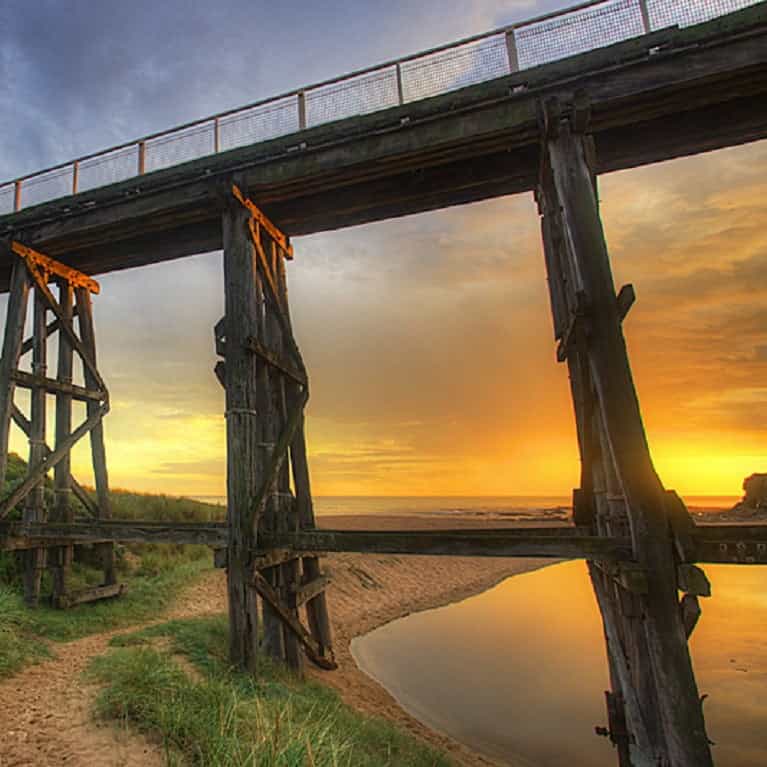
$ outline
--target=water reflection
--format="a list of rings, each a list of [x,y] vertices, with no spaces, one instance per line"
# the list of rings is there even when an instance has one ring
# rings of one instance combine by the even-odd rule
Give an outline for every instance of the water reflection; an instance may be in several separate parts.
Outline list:
[[[534,767],[616,767],[617,757],[609,742],[594,735],[594,725],[606,723],[603,692],[609,684],[601,623],[584,563],[574,561],[510,579],[486,593],[449,607],[414,615],[381,628],[353,642],[352,650],[361,668],[382,683],[408,711],[432,727],[448,733],[477,750],[510,764]],[[710,738],[718,744],[713,750],[718,767],[764,767],[767,756],[767,567],[710,566],[706,568],[715,596],[703,602],[704,612],[691,644],[700,690],[709,694],[705,707]]]

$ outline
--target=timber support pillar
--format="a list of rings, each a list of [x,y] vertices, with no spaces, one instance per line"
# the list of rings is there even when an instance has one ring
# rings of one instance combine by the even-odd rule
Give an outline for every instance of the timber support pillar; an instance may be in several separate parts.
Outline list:
[[[230,654],[233,665],[254,672],[258,662],[259,597],[263,622],[262,652],[301,674],[304,651],[311,660],[322,668],[335,668],[331,644],[330,624],[324,590],[328,579],[321,573],[318,556],[277,550],[256,556],[259,539],[315,527],[304,435],[304,409],[309,397],[308,376],[291,329],[284,262],[294,254],[287,238],[235,184],[226,190],[223,216],[225,297],[226,314],[214,329],[217,354],[221,357],[214,372],[226,390],[227,440],[227,479],[229,540],[227,558],[230,622]],[[305,606],[309,629],[301,623],[300,612]]]
[[[99,518],[109,517],[109,502],[102,420],[109,410],[109,394],[96,366],[91,294],[99,292],[99,285],[89,277],[18,242],[0,243],[14,262],[0,365],[0,480],[5,480],[8,458],[10,425],[14,422],[29,439],[29,458],[26,478],[7,490],[0,503],[0,519],[20,512],[23,525],[74,521],[73,494],[77,497],[87,515]],[[66,581],[73,554],[73,545],[54,547],[48,552],[43,548],[30,548],[22,553],[25,602],[35,607],[40,599],[41,576],[47,562],[52,572],[52,603],[58,606],[114,595],[116,591],[112,543],[103,544],[104,585],[88,591],[88,596],[68,593]],[[70,474],[70,453],[76,442],[90,432],[97,497],[95,502]],[[49,447],[46,436],[46,404],[49,394],[55,397],[55,441],[53,450]],[[55,378],[48,375],[48,343],[53,334],[58,334],[58,362]],[[30,390],[30,412],[28,418],[13,401],[17,387]],[[72,430],[72,400],[85,402],[86,420]],[[31,338],[23,340],[31,289],[34,296]],[[76,352],[84,370],[82,384],[73,383],[73,359]],[[46,482],[51,469],[54,473],[53,503],[48,500]],[[32,352],[31,365],[23,369],[23,357]],[[58,298],[52,293],[49,283],[58,285]],[[79,325],[79,334],[75,327],[75,317]],[[49,313],[54,319],[48,324]]]
[[[581,485],[574,498],[575,522],[600,536],[630,536],[635,562],[615,569],[600,561],[589,561],[589,570],[603,619],[613,691],[607,696],[611,735],[617,748],[621,767],[711,767],[713,763],[688,647],[686,626],[678,596],[679,541],[672,518],[670,499],[652,465],[621,324],[634,298],[629,286],[616,295],[599,210],[592,141],[587,134],[588,106],[577,102],[566,110],[556,101],[547,102],[541,111],[544,137],[541,148],[541,173],[536,196],[540,211],[558,360],[568,364],[582,466]],[[689,516],[683,506],[674,516]]]

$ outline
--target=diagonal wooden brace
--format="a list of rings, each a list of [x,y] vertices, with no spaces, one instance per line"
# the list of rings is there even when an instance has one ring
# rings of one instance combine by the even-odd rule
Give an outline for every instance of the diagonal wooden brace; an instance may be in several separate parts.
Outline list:
[[[327,649],[327,654],[323,654],[319,644],[304,627],[300,622],[282,602],[274,589],[259,572],[254,572],[252,582],[254,587],[260,596],[272,607],[283,623],[299,640],[304,647],[310,660],[318,666],[326,670],[333,670],[338,667],[331,649]]]
[[[36,485],[46,474],[50,470],[66,456],[74,444],[94,428],[108,412],[109,408],[107,404],[103,404],[76,429],[53,451],[40,463],[31,470],[24,481],[0,505],[0,518],[4,517],[22,500],[26,497]]]

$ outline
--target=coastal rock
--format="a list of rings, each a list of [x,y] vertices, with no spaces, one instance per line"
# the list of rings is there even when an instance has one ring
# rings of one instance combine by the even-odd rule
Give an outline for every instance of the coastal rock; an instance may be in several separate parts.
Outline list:
[[[767,514],[767,473],[755,473],[744,479],[743,485],[744,495],[743,499],[733,507],[733,512],[737,512],[739,516],[750,518]]]

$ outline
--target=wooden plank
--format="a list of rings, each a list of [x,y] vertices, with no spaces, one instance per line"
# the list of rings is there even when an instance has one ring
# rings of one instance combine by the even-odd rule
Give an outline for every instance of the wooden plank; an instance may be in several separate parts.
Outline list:
[[[46,414],[46,390],[41,386],[32,389],[30,397],[31,405],[29,444],[29,457],[27,471],[28,492],[26,496],[22,518],[25,523],[42,522],[45,514],[45,473],[37,471],[37,467],[45,460]],[[40,377],[44,376],[47,363],[46,306],[45,298],[37,288],[34,293],[33,330],[34,345],[33,349],[32,368]],[[25,552],[23,578],[25,603],[30,607],[36,607],[39,600],[42,573],[45,566],[46,553],[44,549],[31,549]]]
[[[587,303],[589,321],[588,356],[611,457],[629,511],[635,557],[647,574],[648,592],[642,599],[644,635],[650,655],[646,668],[636,670],[638,675],[653,674],[657,707],[654,713],[644,700],[643,711],[656,717],[662,730],[661,752],[664,759],[680,767],[710,767],[713,763],[677,599],[677,575],[671,550],[672,542],[664,506],[665,492],[652,465],[622,332],[618,304],[595,191],[594,177],[583,137],[572,132],[568,122],[562,122],[558,135],[548,139],[546,146],[554,182],[575,265]]]
[[[479,532],[462,530],[450,531],[361,531],[320,529],[260,538],[259,547],[265,550],[272,547],[314,552],[346,552],[451,556],[573,558],[584,558],[611,561],[626,561],[632,559],[630,540],[571,534],[558,535],[548,530],[539,535],[535,530],[510,531],[506,529]]]
[[[255,548],[258,514],[253,514],[256,504],[255,493],[259,454],[256,378],[257,374],[256,358],[245,349],[245,338],[258,335],[259,304],[256,287],[255,252],[247,228],[249,212],[228,195],[222,217],[227,356],[225,372],[227,443],[227,519],[229,527],[227,584],[229,604],[229,651],[231,664],[239,669],[255,672],[257,667],[259,618],[256,593],[251,582],[251,552]]]
[[[91,389],[63,381],[33,374],[19,370],[12,372],[12,377],[17,386],[33,390],[42,389],[49,393],[67,395],[74,399],[87,402],[91,401],[100,402],[105,399],[105,392]]]
[[[104,392],[106,404],[108,401],[108,393],[96,366],[97,359],[95,330],[90,292],[85,287],[76,287],[75,291],[79,324],[83,348],[87,355],[88,362],[84,359],[85,384],[89,388],[101,388]],[[97,495],[97,515],[102,519],[109,519],[111,515],[111,502],[109,494],[108,472],[104,440],[103,422],[99,419],[90,433],[91,456]],[[105,585],[112,585],[116,583],[115,559],[113,544],[103,544],[98,547],[101,555]],[[98,403],[89,400],[86,404],[86,410],[89,416],[97,413]]]
[[[99,283],[87,275],[14,240],[9,247],[18,256],[22,258],[29,264],[39,269],[45,274],[54,275],[65,280],[73,287],[81,287],[97,295],[100,291]]]
[[[100,543],[109,541],[127,543],[160,543],[205,545],[218,548],[228,545],[227,525],[223,523],[193,523],[121,520],[95,520],[69,523],[51,521],[25,524],[18,522],[0,522],[0,538],[31,538],[56,541],[56,545],[69,541],[76,543]]]
[[[316,641],[295,617],[280,601],[277,593],[262,575],[257,572],[253,574],[253,584],[264,600],[268,601],[285,625],[297,638],[304,646],[310,659],[321,668],[328,670],[335,670],[337,665],[332,654],[323,654],[322,649]]]
[[[74,521],[74,512],[71,502],[72,484],[70,455],[66,455],[54,470],[55,503],[49,517],[57,521],[70,523]],[[68,572],[73,560],[74,549],[71,545],[49,552],[49,564],[52,574],[52,597],[54,602],[66,594]],[[55,426],[55,443],[58,447],[72,430],[72,395],[61,390],[56,397]],[[62,335],[59,341],[57,371],[57,380],[63,384],[71,384],[73,371],[73,349],[66,336]],[[73,313],[73,288],[67,280],[60,280],[59,285],[59,302],[65,319],[71,320]],[[51,453],[46,443],[44,447],[46,455]],[[46,328],[46,337],[50,336],[48,324]]]
[[[88,588],[65,594],[54,596],[53,602],[53,606],[59,609],[66,609],[78,605],[117,597],[123,594],[127,589],[126,584],[114,583]]]
[[[320,575],[307,582],[302,584],[295,589],[295,600],[297,605],[300,606],[308,602],[324,592],[330,583],[330,578],[326,575]]]
[[[290,457],[295,493],[295,509],[298,528],[303,529],[314,529],[316,525],[312,497],[305,436],[305,416],[303,412],[290,445]],[[309,627],[312,635],[318,642],[323,652],[332,653],[332,630],[326,596],[324,590],[306,603],[306,610]],[[278,260],[277,280],[284,307],[284,315],[288,330],[292,333],[292,326],[288,296],[287,279],[284,260]],[[308,378],[304,370],[305,381],[303,389],[294,381],[288,381],[286,388],[287,403],[290,408],[297,407],[304,393],[308,393]],[[321,576],[319,557],[315,556],[303,557],[301,564],[304,579],[310,581]]]
[[[308,385],[306,375],[296,368],[289,359],[279,358],[273,352],[268,349],[255,337],[249,337],[246,341],[246,347],[255,353],[265,362],[291,379],[302,386]]]
[[[284,253],[286,258],[293,259],[293,249],[287,237],[266,215],[253,201],[246,197],[238,186],[235,183],[232,187],[232,193],[237,200],[248,210],[252,217],[259,225],[263,227],[272,239],[277,243]]]
[[[30,282],[25,262],[14,259],[6,317],[2,354],[0,358],[0,482],[4,482],[6,474],[9,436],[15,386],[12,375],[18,367],[20,357],[27,311]],[[0,239],[0,253],[7,248]]]

